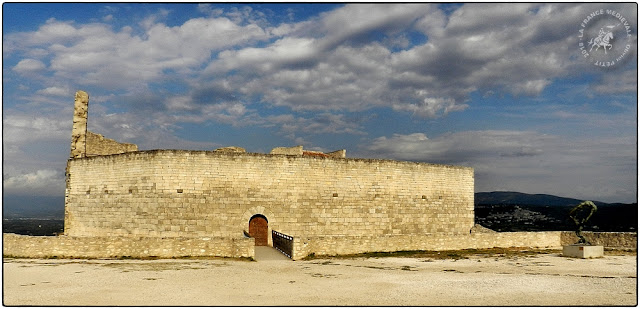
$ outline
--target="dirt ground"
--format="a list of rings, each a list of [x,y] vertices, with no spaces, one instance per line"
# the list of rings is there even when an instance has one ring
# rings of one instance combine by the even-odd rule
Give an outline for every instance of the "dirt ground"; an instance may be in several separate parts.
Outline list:
[[[473,254],[448,258],[410,257],[364,257],[317,259],[305,261],[275,260],[245,261],[228,259],[95,260],[33,259],[3,259],[3,305],[88,305],[171,306],[188,305],[225,306],[229,305],[286,306],[325,305],[360,306],[404,305],[425,306],[586,306],[637,305],[637,255],[609,255],[596,259],[579,259],[562,257],[558,252],[520,256]]]

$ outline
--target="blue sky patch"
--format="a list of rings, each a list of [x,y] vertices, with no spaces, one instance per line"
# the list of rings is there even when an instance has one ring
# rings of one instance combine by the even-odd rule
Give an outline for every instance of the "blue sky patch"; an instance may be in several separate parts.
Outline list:
[[[604,5],[597,3],[547,4],[543,3],[393,4],[186,3],[4,3],[3,8],[3,184],[6,195],[64,195],[64,171],[70,140],[74,92],[82,89],[90,94],[89,129],[119,141],[138,144],[140,149],[214,149],[226,146],[240,146],[252,152],[269,152],[273,147],[302,145],[307,149],[326,151],[346,148],[348,157],[379,158],[471,166],[475,169],[476,191],[514,191],[549,194],[608,202],[637,202],[637,45],[621,60],[606,68],[597,67],[583,56],[578,44],[596,38],[577,38],[584,17]],[[637,22],[636,4],[608,3],[603,6],[622,13],[627,20]],[[622,37],[615,33],[609,53],[620,52]],[[602,47],[594,52],[598,60],[607,58]],[[637,25],[631,23],[633,42],[637,42]]]

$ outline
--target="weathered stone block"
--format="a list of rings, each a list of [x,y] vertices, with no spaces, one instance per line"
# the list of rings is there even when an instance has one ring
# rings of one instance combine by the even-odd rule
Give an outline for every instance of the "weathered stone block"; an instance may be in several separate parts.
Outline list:
[[[302,156],[303,154],[303,146],[297,146],[293,147],[279,147],[273,148],[270,153],[270,154],[279,155],[287,155]]]
[[[604,256],[604,246],[584,245],[564,245],[563,248],[563,256],[573,257],[580,258],[596,258]]]
[[[246,153],[246,151],[244,148],[240,147],[232,146],[228,146],[230,147],[224,147],[214,150],[215,152],[228,153]]]

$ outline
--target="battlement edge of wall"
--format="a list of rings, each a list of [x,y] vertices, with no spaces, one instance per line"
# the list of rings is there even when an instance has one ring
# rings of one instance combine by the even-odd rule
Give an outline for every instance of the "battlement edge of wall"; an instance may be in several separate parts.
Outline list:
[[[347,162],[378,163],[388,163],[439,167],[453,169],[467,170],[474,171],[472,167],[453,165],[432,163],[386,159],[362,158],[342,158],[328,157],[306,156],[300,156],[276,154],[255,153],[247,152],[243,153],[223,152],[218,152],[211,150],[192,150],[170,149],[154,149],[152,150],[146,150],[131,152],[79,158],[72,158],[68,161],[83,161],[100,160],[108,158],[123,158],[144,155],[150,156],[171,155],[204,155],[214,157],[254,157],[273,158],[278,157],[290,160],[329,160]]]

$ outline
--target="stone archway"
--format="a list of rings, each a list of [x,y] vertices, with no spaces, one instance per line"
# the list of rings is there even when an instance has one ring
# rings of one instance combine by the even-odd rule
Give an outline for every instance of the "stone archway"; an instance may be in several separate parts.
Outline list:
[[[236,221],[236,227],[241,235],[243,231],[247,232],[248,223],[253,217],[258,215],[263,216],[267,220],[268,224],[268,245],[272,245],[272,237],[271,233],[273,228],[278,228],[279,223],[278,218],[268,207],[260,206],[257,206],[246,209],[240,218],[240,220]],[[249,234],[248,232],[244,235]]]
[[[267,218],[262,215],[258,214],[251,217],[249,221],[249,235],[255,239],[255,246],[268,246],[269,233],[268,222]]]

